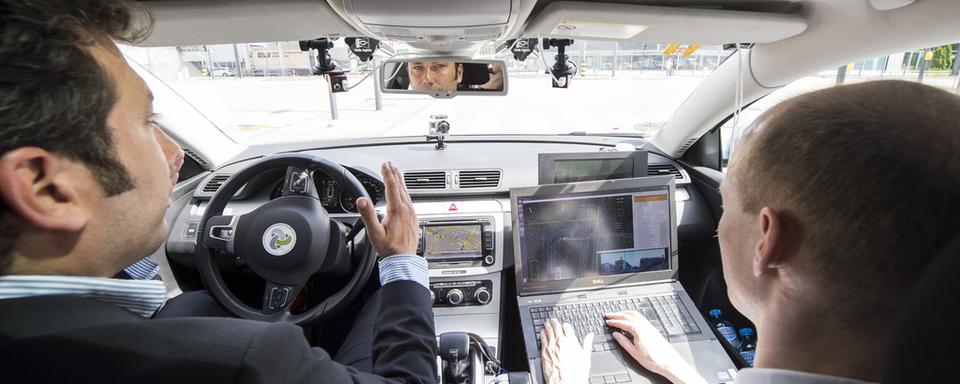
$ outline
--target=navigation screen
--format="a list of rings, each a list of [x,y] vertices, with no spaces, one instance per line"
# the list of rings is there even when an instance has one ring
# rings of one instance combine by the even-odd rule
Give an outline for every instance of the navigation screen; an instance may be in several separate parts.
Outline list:
[[[589,159],[567,160],[558,160],[554,162],[554,183],[563,183],[585,181],[630,178],[634,176],[634,160],[631,158],[624,158],[620,159]]]
[[[468,224],[466,225],[427,225],[423,226],[424,257],[428,259],[449,259],[482,257],[482,228],[480,224]]]
[[[522,266],[521,277],[523,283],[545,282],[621,274],[664,270],[669,269],[669,250],[671,243],[669,195],[666,189],[618,194],[557,197],[553,198],[539,197],[521,198],[518,202],[518,218]]]

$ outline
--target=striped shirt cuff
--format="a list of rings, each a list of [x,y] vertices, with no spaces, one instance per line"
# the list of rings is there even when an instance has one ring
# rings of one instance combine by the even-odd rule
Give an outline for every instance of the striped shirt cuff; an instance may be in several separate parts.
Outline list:
[[[133,280],[150,280],[157,276],[159,272],[159,264],[150,258],[147,257],[125,268],[124,270]]]
[[[404,254],[399,254],[383,258],[379,263],[380,278],[381,286],[385,286],[391,282],[400,281],[413,281],[426,288],[429,289],[429,277],[427,261],[422,257],[414,255]]]

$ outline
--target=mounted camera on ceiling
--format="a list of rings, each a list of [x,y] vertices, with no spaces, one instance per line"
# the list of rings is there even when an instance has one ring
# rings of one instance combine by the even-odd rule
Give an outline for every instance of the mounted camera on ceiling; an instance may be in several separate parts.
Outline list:
[[[575,40],[569,39],[543,38],[543,50],[553,47],[557,47],[557,52],[554,65],[548,69],[551,74],[552,87],[556,88],[568,88],[571,77],[577,73],[577,65],[571,61],[565,52],[565,48],[573,44]]]
[[[334,93],[345,92],[348,90],[346,82],[346,73],[340,69],[330,55],[329,50],[333,48],[335,38],[317,38],[319,39],[305,40],[298,41],[301,51],[309,51],[311,48],[317,50],[317,66],[314,71],[315,75],[327,77],[330,87],[330,91]]]

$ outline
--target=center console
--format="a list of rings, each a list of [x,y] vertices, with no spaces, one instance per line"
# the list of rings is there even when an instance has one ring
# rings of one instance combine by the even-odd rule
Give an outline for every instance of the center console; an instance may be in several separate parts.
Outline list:
[[[494,350],[499,349],[500,318],[502,290],[501,274],[505,257],[504,237],[504,201],[486,199],[459,201],[418,201],[413,204],[420,220],[420,240],[417,252],[428,261],[431,293],[437,335],[449,332],[470,332],[480,337]]]

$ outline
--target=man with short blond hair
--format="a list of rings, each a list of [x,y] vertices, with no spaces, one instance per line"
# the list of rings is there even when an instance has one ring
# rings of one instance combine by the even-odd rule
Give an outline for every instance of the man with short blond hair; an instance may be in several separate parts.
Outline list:
[[[792,98],[767,111],[749,128],[733,157],[721,190],[725,210],[718,229],[724,276],[732,304],[758,327],[755,368],[740,371],[736,383],[848,383],[877,382],[880,378],[886,341],[900,306],[933,257],[960,228],[960,97],[929,86],[903,81],[879,81],[829,88]],[[633,340],[615,333],[622,347],[645,367],[679,384],[704,382],[639,313],[608,314],[608,325],[633,334]],[[554,335],[544,347],[545,370],[581,372],[583,367],[570,368],[546,361],[548,356],[582,353],[556,323],[550,327]],[[567,384],[585,381],[555,380]]]

